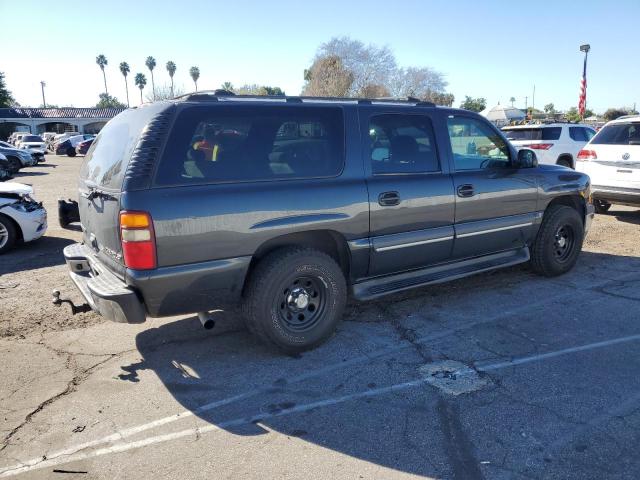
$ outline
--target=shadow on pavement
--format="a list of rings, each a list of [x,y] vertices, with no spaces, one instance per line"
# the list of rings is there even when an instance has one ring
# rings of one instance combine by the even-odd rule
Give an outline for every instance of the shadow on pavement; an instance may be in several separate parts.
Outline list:
[[[610,212],[609,214],[614,216],[619,221],[636,225],[640,225],[640,209],[635,211],[618,211]]]
[[[394,372],[382,362],[364,361],[356,367],[341,363],[362,355],[363,345],[358,345],[340,332],[324,346],[295,358],[282,355],[263,346],[246,331],[237,312],[218,312],[218,325],[211,331],[205,331],[196,317],[166,323],[139,333],[135,342],[143,360],[123,367],[118,379],[130,382],[140,382],[138,375],[141,370],[152,370],[179,403],[198,417],[236,435],[251,436],[267,433],[263,427],[357,458],[392,469],[430,477],[475,478],[481,473],[473,456],[474,445],[468,437],[478,436],[477,432],[466,432],[461,416],[473,396],[445,397],[430,389],[420,389],[360,398],[324,408],[312,409],[279,417],[280,411],[376,387],[376,383],[396,384],[416,377],[415,359],[408,357],[413,349],[395,363],[402,370]],[[416,290],[410,294],[387,297],[382,301],[397,306],[423,296],[426,302],[436,303],[451,298],[447,290],[453,288],[461,293],[490,293],[495,286],[486,280],[494,273],[460,280],[455,282]],[[596,276],[603,267],[620,267],[619,271],[633,271],[640,263],[637,258],[585,252],[581,256],[581,271],[573,274],[573,281],[587,273]],[[498,281],[510,285],[526,281],[532,277],[523,267],[506,270]],[[367,344],[367,322],[358,322],[357,317],[368,314],[349,312],[352,320],[350,331],[357,330],[358,344]],[[340,365],[334,372],[301,381],[289,381],[297,376],[335,364]],[[250,417],[264,413],[275,415],[257,422]],[[504,307],[496,305],[494,311],[486,311],[484,315],[499,315]],[[399,342],[390,329],[388,345]],[[219,407],[202,409],[213,402],[222,402]],[[474,415],[482,415],[482,409],[475,409]]]
[[[75,242],[74,240],[66,238],[56,237],[46,235],[39,239],[31,242],[18,244],[16,248],[5,254],[0,257],[0,275],[21,271],[25,271],[65,264],[65,262],[62,252],[63,247]]]

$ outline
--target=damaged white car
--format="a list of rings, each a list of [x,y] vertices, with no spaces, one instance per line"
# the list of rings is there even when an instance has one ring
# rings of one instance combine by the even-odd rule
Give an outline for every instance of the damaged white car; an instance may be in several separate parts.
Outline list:
[[[7,252],[19,242],[28,242],[38,239],[47,231],[47,213],[42,204],[33,198],[33,188],[23,184],[3,181],[0,185],[0,254]]]

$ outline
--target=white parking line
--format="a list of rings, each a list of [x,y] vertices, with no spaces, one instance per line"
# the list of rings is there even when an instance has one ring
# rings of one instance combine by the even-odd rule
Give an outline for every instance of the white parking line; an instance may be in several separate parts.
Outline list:
[[[63,454],[59,453],[49,455],[44,461],[42,456],[17,465],[0,470],[0,477],[3,478],[34,470],[114,453],[118,453],[189,436],[198,436],[206,433],[236,426],[245,425],[283,416],[307,411],[317,408],[335,405],[362,398],[371,397],[404,390],[424,384],[427,380],[423,378],[416,380],[342,396],[299,405],[273,413],[264,413],[249,417],[242,417],[202,427],[191,428],[168,434],[152,436],[134,442],[125,442],[88,452],[76,449],[75,453]],[[640,340],[640,334],[568,348],[543,354],[524,357],[506,362],[500,362],[477,368],[482,371],[490,371],[554,358],[564,355],[586,351],[618,344]]]

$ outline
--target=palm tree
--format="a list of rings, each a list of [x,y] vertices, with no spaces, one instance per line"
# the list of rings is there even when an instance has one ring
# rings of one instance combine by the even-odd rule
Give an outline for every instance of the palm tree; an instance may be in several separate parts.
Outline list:
[[[221,87],[223,90],[231,92],[233,91],[233,87],[232,83],[227,81],[222,84]]]
[[[143,102],[142,92],[147,82],[145,75],[142,73],[137,73],[134,80],[135,84],[140,90],[140,95],[141,105]]]
[[[151,72],[152,86],[152,90],[153,98],[155,101],[155,86],[154,82],[153,69],[154,69],[156,65],[156,61],[152,56],[148,56],[146,59],[145,64],[150,71]]]
[[[510,100],[512,108],[513,106],[513,105],[516,99],[514,98],[516,97],[511,97]]]
[[[168,61],[166,65],[166,68],[168,72],[171,79],[171,97],[174,97],[174,89],[173,78],[176,71],[176,64],[172,61]]]
[[[119,68],[125,80],[125,84],[127,101],[127,106],[130,106],[128,92],[128,87],[127,76],[130,71],[130,68],[127,62],[121,62],[119,66]]]
[[[104,68],[108,63],[107,58],[102,54],[101,54],[96,57],[96,62],[97,64],[100,68],[103,74],[105,90],[105,93],[108,94],[107,88],[106,77],[105,71]]]
[[[196,91],[198,90],[197,86],[197,82],[200,76],[200,72],[198,67],[194,66],[190,68],[189,73],[194,82]]]

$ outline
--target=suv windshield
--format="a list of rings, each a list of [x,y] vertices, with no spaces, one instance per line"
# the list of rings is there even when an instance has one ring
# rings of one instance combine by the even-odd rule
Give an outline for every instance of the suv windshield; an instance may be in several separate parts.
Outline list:
[[[561,133],[561,127],[536,127],[534,128],[529,128],[507,129],[504,130],[504,134],[508,139],[517,141],[522,140],[559,140]]]
[[[640,123],[619,123],[605,126],[593,139],[591,144],[631,145],[640,145]]]

